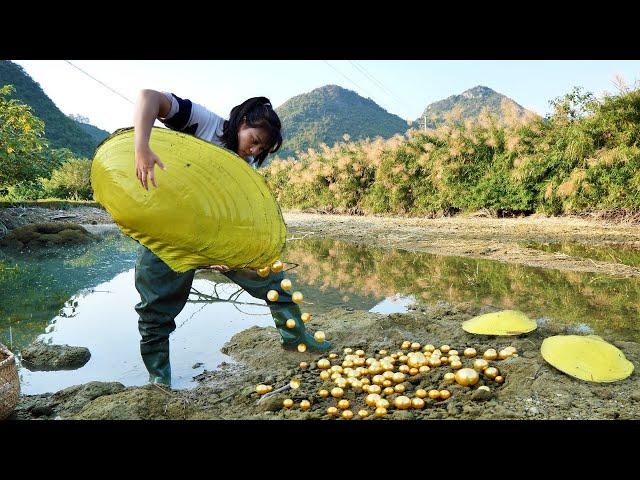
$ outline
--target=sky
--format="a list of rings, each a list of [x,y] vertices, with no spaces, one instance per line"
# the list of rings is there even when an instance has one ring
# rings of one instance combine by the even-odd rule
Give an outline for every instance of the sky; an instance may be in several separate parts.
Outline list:
[[[579,61],[557,60],[315,60],[122,60],[70,60],[71,64],[63,60],[12,60],[22,66],[64,114],[78,114],[88,118],[93,125],[111,132],[119,128],[131,126],[133,121],[133,105],[122,97],[135,101],[139,90],[146,88],[171,92],[200,104],[227,119],[232,107],[253,96],[268,96],[276,108],[290,98],[329,84],[336,84],[373,100],[384,109],[406,120],[415,120],[429,104],[479,85],[486,86],[511,98],[524,107],[541,115],[550,112],[549,101],[566,93],[578,85],[600,97],[604,92],[617,93],[613,80],[618,74],[631,86],[640,79],[640,60]]]

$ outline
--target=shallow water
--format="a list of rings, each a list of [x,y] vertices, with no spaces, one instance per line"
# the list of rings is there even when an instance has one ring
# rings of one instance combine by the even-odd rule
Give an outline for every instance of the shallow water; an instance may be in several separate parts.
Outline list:
[[[313,238],[289,242],[282,260],[298,265],[287,273],[295,288],[303,292],[307,303],[303,309],[315,315],[339,306],[385,314],[405,311],[415,299],[430,302],[442,300],[454,302],[466,301],[523,311],[534,318],[564,326],[579,334],[597,333],[608,340],[640,340],[639,310],[640,284],[637,279],[615,279],[607,276],[540,269],[491,261],[379,249],[326,239]],[[20,369],[22,392],[28,394],[51,392],[92,380],[121,382],[126,385],[143,385],[148,378],[138,350],[137,315],[133,307],[139,300],[133,281],[136,243],[112,228],[97,232],[103,240],[93,244],[34,255],[12,255],[0,251],[0,341],[16,352],[38,337],[50,343],[86,346],[91,352],[91,358],[85,366],[74,371],[31,372],[25,368]],[[187,388],[195,385],[194,376],[231,360],[219,350],[234,334],[253,325],[263,326],[274,325],[265,302],[243,293],[233,301],[201,301],[195,294],[176,320],[177,330],[171,335],[173,388]],[[212,272],[198,272],[193,287],[201,292],[225,300],[239,289],[223,276]]]
[[[635,267],[640,267],[640,250],[626,245],[596,246],[591,246],[573,242],[566,242],[562,243],[528,243],[524,246],[551,253],[559,253],[571,256],[581,257],[601,261],[619,263]]]

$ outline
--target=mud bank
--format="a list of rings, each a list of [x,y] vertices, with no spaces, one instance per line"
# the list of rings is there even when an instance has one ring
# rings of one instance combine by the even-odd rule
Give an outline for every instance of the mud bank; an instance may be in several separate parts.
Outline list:
[[[584,382],[565,375],[545,362],[539,352],[542,341],[548,336],[566,332],[552,330],[546,321],[534,332],[518,337],[492,337],[471,335],[461,330],[460,323],[472,316],[494,310],[490,307],[479,307],[469,303],[453,304],[439,302],[431,305],[417,305],[409,313],[385,315],[339,309],[315,317],[309,325],[312,330],[324,330],[334,346],[333,351],[342,359],[344,347],[364,350],[368,356],[374,356],[381,348],[396,353],[404,339],[437,346],[447,344],[460,351],[469,346],[481,351],[491,347],[499,349],[513,344],[518,350],[520,356],[492,362],[506,378],[502,386],[483,378],[474,388],[444,384],[443,375],[453,370],[444,365],[405,379],[406,396],[412,397],[416,389],[449,389],[452,395],[445,401],[426,399],[424,410],[390,410],[385,419],[633,419],[640,418],[640,390],[637,365],[640,360],[640,344],[629,342],[615,342],[637,369],[625,380],[608,384]],[[219,369],[198,375],[199,386],[189,391],[174,391],[155,386],[121,388],[117,385],[95,382],[54,394],[22,397],[13,418],[134,419],[330,419],[325,409],[336,404],[336,399],[319,397],[318,390],[331,388],[334,382],[320,379],[316,363],[323,355],[282,351],[279,345],[279,336],[274,327],[252,327],[234,336],[222,349],[238,363],[220,365]],[[254,387],[260,383],[270,384],[277,388],[286,385],[293,377],[301,379],[301,388],[277,394],[260,402]],[[365,394],[346,389],[344,398],[349,399],[353,413],[363,408],[373,411],[364,404]],[[285,397],[293,399],[296,405],[290,410],[282,409],[282,401]],[[305,399],[311,401],[311,408],[304,412],[299,409],[299,402]],[[490,395],[478,395],[477,386],[489,386]],[[309,362],[309,369],[299,368],[300,361]],[[471,366],[471,359],[463,359],[464,366]],[[380,421],[370,417],[363,421]],[[387,398],[393,403],[394,394]]]

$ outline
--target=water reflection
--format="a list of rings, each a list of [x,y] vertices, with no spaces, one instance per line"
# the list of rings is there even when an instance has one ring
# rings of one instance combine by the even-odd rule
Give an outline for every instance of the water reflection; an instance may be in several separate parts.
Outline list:
[[[544,251],[551,253],[560,253],[571,256],[579,257],[608,262],[620,263],[635,267],[640,267],[640,250],[624,244],[614,244],[607,246],[591,246],[573,242],[557,243],[532,243],[525,244],[526,247]]]

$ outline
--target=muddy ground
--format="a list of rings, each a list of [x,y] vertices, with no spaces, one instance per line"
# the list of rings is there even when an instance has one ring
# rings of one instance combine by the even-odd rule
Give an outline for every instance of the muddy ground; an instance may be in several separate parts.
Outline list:
[[[625,380],[607,384],[584,382],[565,375],[545,362],[538,351],[544,338],[563,332],[542,321],[535,332],[515,338],[477,336],[463,332],[460,322],[493,308],[470,303],[456,304],[438,302],[434,304],[417,303],[407,314],[384,315],[360,311],[337,309],[315,317],[309,324],[311,331],[323,330],[341,359],[343,348],[363,349],[371,357],[382,348],[396,353],[404,340],[436,345],[447,344],[460,351],[469,345],[480,351],[512,345],[518,349],[519,357],[493,362],[506,377],[503,385],[483,379],[473,388],[444,385],[443,374],[452,370],[445,365],[408,379],[405,385],[409,397],[415,389],[449,388],[453,396],[445,401],[427,400],[423,410],[390,411],[385,418],[396,419],[625,419],[640,418],[640,385],[637,368],[640,358],[640,343],[620,342],[615,343],[637,369]],[[96,382],[69,388],[53,394],[22,396],[11,419],[310,419],[328,418],[325,408],[336,404],[336,400],[319,398],[318,389],[330,387],[330,382],[320,380],[315,363],[321,355],[283,351],[279,345],[279,336],[274,327],[252,327],[232,337],[222,350],[237,363],[219,365],[219,369],[198,375],[199,387],[186,391],[169,390],[156,386],[126,388],[120,384]],[[590,245],[626,244],[640,247],[640,225],[567,218],[532,217],[509,219],[458,217],[435,219],[394,219],[374,217],[354,217],[285,212],[289,238],[317,235],[343,240],[438,254],[468,256],[549,268],[600,273],[625,277],[639,276],[639,269],[625,265],[543,252],[520,246],[524,242],[573,241]],[[30,207],[20,211],[19,223],[13,213],[0,210],[2,225],[53,220],[45,209]],[[109,223],[109,215],[91,207],[83,207],[54,214],[75,215],[60,220],[81,223]],[[276,388],[286,385],[294,376],[302,380],[300,389],[275,395],[259,403],[254,387],[261,382],[271,384]],[[346,389],[345,398],[349,399],[354,413],[364,407],[364,395]],[[492,393],[486,397],[478,396],[477,386],[488,385]],[[292,398],[296,403],[292,410],[282,409],[283,398]],[[297,407],[304,398],[312,402],[310,410],[303,412]],[[310,362],[310,369],[300,369],[300,361]]]

